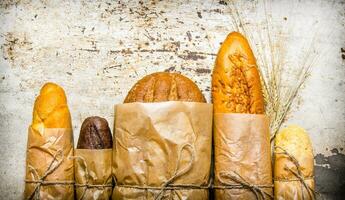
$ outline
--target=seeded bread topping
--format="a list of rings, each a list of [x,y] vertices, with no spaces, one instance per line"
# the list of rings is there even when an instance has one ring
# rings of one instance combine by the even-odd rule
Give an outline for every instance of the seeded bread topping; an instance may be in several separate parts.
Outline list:
[[[264,113],[264,101],[262,93],[260,78],[256,64],[255,58],[246,39],[239,33],[234,32],[230,33],[222,45],[218,53],[212,77],[212,95],[215,113],[239,113],[260,114]]]

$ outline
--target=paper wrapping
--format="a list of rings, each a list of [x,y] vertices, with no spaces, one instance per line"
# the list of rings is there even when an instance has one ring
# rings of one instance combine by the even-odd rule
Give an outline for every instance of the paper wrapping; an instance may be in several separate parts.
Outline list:
[[[314,158],[312,150],[312,145],[306,132],[301,128],[293,126],[289,126],[277,135],[275,143],[275,147],[274,156],[275,160],[274,171],[274,195],[276,200],[297,200],[301,199],[306,200],[315,199],[314,187],[315,189],[314,176]],[[287,133],[290,131],[295,133],[291,135],[281,135],[283,131]],[[296,133],[300,132],[300,134],[296,134]]]
[[[47,171],[47,170],[56,155],[56,160],[53,162],[52,167],[56,166],[62,160],[61,164],[54,170],[42,181],[46,182],[39,187],[39,199],[53,199],[74,200],[74,173],[73,160],[69,159],[73,154],[73,135],[71,129],[61,128],[46,128],[42,135],[30,127],[28,131],[27,155],[26,162],[26,181],[24,194],[24,198],[27,199],[33,194],[38,183],[28,183],[31,181],[38,181]],[[36,195],[33,199],[38,198]]]
[[[294,180],[275,180],[274,183],[275,189],[274,191],[276,200],[309,200],[314,199],[314,195],[313,193],[309,194],[310,191],[307,191],[306,187],[302,184],[300,180],[296,179]],[[313,178],[305,179],[305,182],[310,188],[314,188],[314,180]]]
[[[90,200],[109,200],[111,196],[112,192],[112,174],[111,170],[112,160],[112,149],[75,149],[75,154],[74,158],[75,162],[75,171],[76,193],[77,199]],[[85,187],[86,183],[89,187]]]
[[[234,114],[216,113],[214,116],[214,131],[215,169],[215,199],[221,200],[226,199],[241,199],[248,200],[257,198],[254,192],[246,188],[224,189],[217,188],[217,186],[223,186],[219,179],[226,180],[227,184],[237,185],[239,184],[235,181],[220,177],[220,174],[224,172],[236,173],[242,177],[247,182],[253,185],[272,185],[271,156],[270,147],[269,120],[265,115],[249,114]],[[272,195],[272,187],[270,188],[260,188],[264,191]],[[265,198],[269,199],[266,194]]]
[[[208,191],[207,187],[209,183],[211,159],[212,131],[212,104],[188,102],[161,102],[159,103],[135,103],[121,104],[116,106],[116,112],[114,129],[113,174],[116,180],[116,184],[112,198],[115,199],[139,199],[148,200],[157,197],[163,185],[170,179],[190,166],[186,173],[176,177],[168,186],[172,186],[182,184],[188,184],[192,186],[203,186],[206,188],[198,188],[184,187],[184,188],[164,190],[162,194],[163,198],[176,199],[188,199],[199,200],[208,199]],[[151,187],[151,189],[143,189],[146,187]]]

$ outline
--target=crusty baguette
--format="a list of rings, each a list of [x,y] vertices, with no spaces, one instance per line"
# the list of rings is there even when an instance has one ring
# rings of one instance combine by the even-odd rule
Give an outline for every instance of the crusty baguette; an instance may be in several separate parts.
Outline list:
[[[139,102],[152,102],[175,101],[203,102],[207,102],[206,101],[202,93],[198,87],[193,81],[186,77],[180,74],[174,73],[161,72],[157,72],[146,76],[137,82],[128,93],[127,97],[125,99],[124,103]]]
[[[71,122],[71,118],[69,110],[67,105],[67,101],[66,96],[64,91],[61,87],[54,83],[47,83],[41,88],[39,96],[36,99],[34,106],[33,115],[32,128],[37,131],[43,133],[44,128],[72,128]]]
[[[73,157],[73,136],[70,113],[67,104],[66,96],[64,90],[59,86],[53,83],[47,83],[41,88],[40,93],[35,102],[33,112],[33,118],[32,123],[28,131],[28,140],[26,154],[26,170],[24,199],[59,199],[74,200],[74,169],[73,160],[69,158]]]
[[[112,142],[112,137],[108,123],[106,119],[96,116],[92,116],[94,117],[89,117],[85,119],[81,127],[80,133],[77,146],[78,149],[108,149],[112,148],[113,143]]]
[[[239,113],[260,114],[264,114],[264,101],[261,86],[260,78],[256,64],[255,58],[246,38],[239,33],[235,32],[231,32],[223,43],[218,53],[215,64],[212,77],[212,95],[215,113]]]
[[[275,141],[275,160],[274,171],[275,199],[312,199],[308,191],[292,171],[302,173],[300,174],[305,180],[307,185],[314,191],[314,159],[311,141],[308,135],[304,129],[300,127],[296,126],[289,126],[277,134]],[[297,167],[292,159],[283,152],[285,151],[295,159],[298,163],[300,172],[297,169]]]
[[[212,76],[212,95],[214,115],[214,177],[215,192],[214,196],[216,200],[229,199],[237,199],[241,200],[254,199],[268,199],[273,196],[272,183],[272,177],[271,158],[269,136],[269,123],[268,119],[264,114],[264,100],[261,87],[261,82],[255,58],[246,38],[237,32],[232,32],[227,37],[221,46],[217,56]],[[221,188],[225,186],[240,185],[237,179],[241,180],[249,184],[257,186],[265,193],[260,195],[257,191],[248,190],[248,187]]]

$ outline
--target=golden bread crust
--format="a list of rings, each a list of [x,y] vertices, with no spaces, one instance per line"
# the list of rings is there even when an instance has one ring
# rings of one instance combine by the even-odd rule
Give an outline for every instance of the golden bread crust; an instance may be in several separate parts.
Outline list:
[[[64,91],[61,87],[54,83],[46,83],[41,89],[38,97],[37,97],[34,105],[33,114],[32,128],[41,132],[46,128],[72,128],[71,122],[71,118],[69,110],[67,105],[67,101],[66,96]]]
[[[212,77],[212,96],[214,107],[214,113],[239,113],[262,114],[264,113],[264,100],[262,92],[261,84],[255,58],[246,38],[239,33],[235,32],[231,32],[223,43],[218,53],[215,64]]]
[[[206,101],[202,93],[198,87],[193,81],[186,77],[180,74],[174,73],[161,72],[157,72],[146,76],[137,82],[128,93],[127,97],[125,98],[124,103],[139,102],[153,102],[176,101],[199,102],[206,102]]]

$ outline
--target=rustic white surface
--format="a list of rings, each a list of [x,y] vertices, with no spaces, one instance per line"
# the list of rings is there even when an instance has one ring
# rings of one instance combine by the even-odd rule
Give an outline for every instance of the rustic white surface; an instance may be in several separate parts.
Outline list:
[[[142,2],[60,1],[1,1],[0,6],[0,43],[2,54],[0,58],[0,113],[1,117],[0,128],[0,195],[1,199],[20,199],[24,188],[25,156],[27,137],[27,129],[31,122],[33,103],[42,85],[48,81],[56,82],[64,88],[68,96],[68,102],[72,115],[75,141],[77,140],[80,126],[84,118],[93,115],[104,116],[113,126],[113,105],[122,102],[128,90],[137,80],[147,74],[158,71],[176,71],[184,74],[196,82],[210,102],[210,75],[218,48],[228,33],[235,30],[230,5],[221,1],[146,1]],[[307,129],[313,142],[315,154],[331,155],[330,149],[336,148],[340,153],[344,153],[345,143],[345,57],[345,52],[341,53],[341,48],[345,49],[345,32],[344,1],[275,1],[271,3],[273,34],[285,34],[289,43],[283,47],[288,51],[285,61],[289,70],[299,66],[303,59],[303,52],[311,42],[318,59],[313,66],[312,74],[304,85],[296,100],[285,124],[296,123]],[[263,9],[256,1],[244,1],[236,4],[246,20],[251,31],[263,31],[265,19]]]

